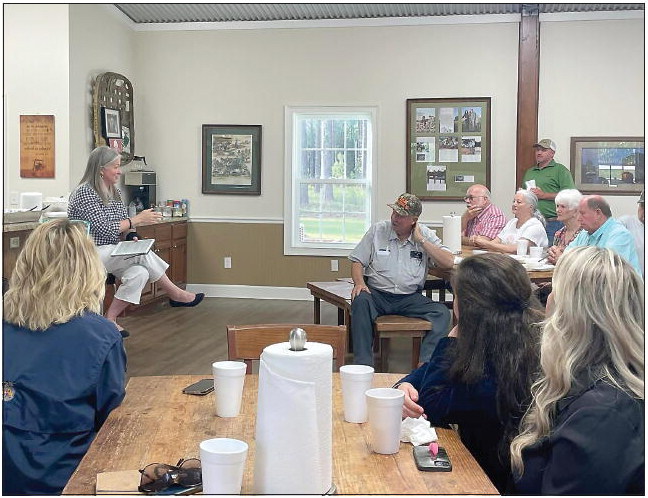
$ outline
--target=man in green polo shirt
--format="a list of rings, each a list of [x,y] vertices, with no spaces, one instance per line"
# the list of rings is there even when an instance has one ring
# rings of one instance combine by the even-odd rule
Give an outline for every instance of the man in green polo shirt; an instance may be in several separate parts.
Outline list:
[[[563,223],[557,220],[555,201],[556,194],[563,189],[574,189],[575,185],[570,172],[564,165],[555,162],[553,158],[556,150],[556,145],[553,140],[545,138],[534,144],[536,165],[526,171],[523,178],[523,187],[532,191],[538,198],[538,208],[546,220],[546,231],[550,245],[553,244],[554,235],[556,231],[562,227]],[[535,181],[535,186],[526,184],[530,181]]]

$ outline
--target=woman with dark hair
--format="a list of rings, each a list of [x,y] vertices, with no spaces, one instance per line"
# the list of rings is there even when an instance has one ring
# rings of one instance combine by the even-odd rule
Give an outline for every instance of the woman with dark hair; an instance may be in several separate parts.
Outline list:
[[[510,471],[508,454],[510,441],[517,433],[518,424],[530,400],[530,388],[534,375],[539,371],[539,331],[536,325],[543,317],[540,304],[533,295],[531,283],[523,266],[511,257],[499,254],[481,254],[463,260],[453,274],[454,312],[458,322],[447,337],[440,340],[429,362],[412,372],[398,383],[397,387],[405,392],[403,415],[416,418],[423,415],[434,425],[458,424],[460,437],[500,492],[504,491],[509,480]]]

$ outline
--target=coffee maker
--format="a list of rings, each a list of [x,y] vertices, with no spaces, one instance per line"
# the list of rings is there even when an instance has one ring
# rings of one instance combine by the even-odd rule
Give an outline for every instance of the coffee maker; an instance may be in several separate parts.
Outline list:
[[[156,205],[156,188],[157,182],[156,173],[152,171],[132,171],[126,173],[124,183],[126,187],[128,199],[134,203],[137,212],[141,212],[143,209],[147,209]]]

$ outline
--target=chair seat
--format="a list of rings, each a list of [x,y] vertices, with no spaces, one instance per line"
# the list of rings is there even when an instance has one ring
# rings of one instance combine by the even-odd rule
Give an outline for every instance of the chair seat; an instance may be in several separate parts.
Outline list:
[[[394,337],[412,337],[412,368],[417,368],[420,352],[421,342],[427,331],[431,329],[431,323],[426,320],[398,315],[384,315],[378,317],[374,323],[374,329],[376,333],[375,340],[379,350],[380,367],[382,371],[387,371],[387,362],[389,350],[389,340]]]

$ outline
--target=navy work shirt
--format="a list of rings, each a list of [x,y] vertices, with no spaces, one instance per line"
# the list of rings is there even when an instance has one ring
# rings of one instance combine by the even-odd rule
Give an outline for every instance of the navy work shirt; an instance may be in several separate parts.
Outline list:
[[[94,313],[86,313],[63,324],[56,324],[44,331],[34,331],[3,322],[4,347],[3,352],[3,494],[59,494],[84,455],[99,429],[111,411],[120,404],[124,396],[126,357],[121,336],[112,322]]]

